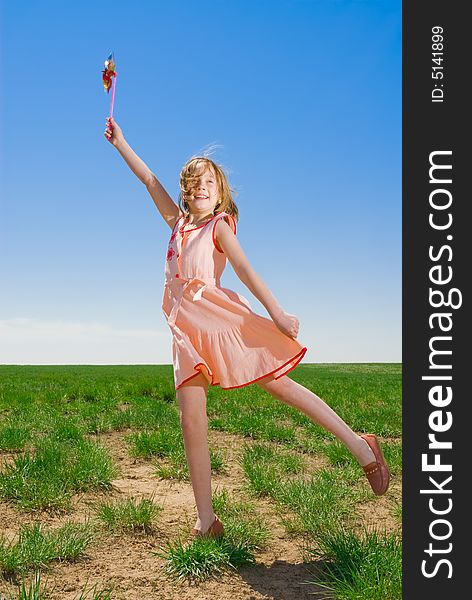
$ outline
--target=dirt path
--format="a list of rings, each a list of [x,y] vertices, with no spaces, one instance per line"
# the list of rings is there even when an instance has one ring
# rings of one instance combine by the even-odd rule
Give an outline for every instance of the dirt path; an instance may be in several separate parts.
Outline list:
[[[163,571],[164,560],[151,554],[167,541],[176,539],[180,535],[185,537],[195,522],[196,512],[190,483],[161,480],[154,475],[153,460],[130,457],[124,440],[127,430],[94,436],[107,448],[122,473],[113,482],[113,490],[107,493],[91,493],[74,496],[71,514],[57,515],[22,513],[11,503],[0,502],[0,528],[8,540],[16,537],[20,524],[39,520],[50,527],[58,527],[70,518],[81,523],[94,514],[93,505],[97,500],[124,498],[150,498],[163,507],[156,529],[150,533],[112,534],[105,532],[90,546],[83,557],[75,563],[54,563],[49,574],[43,573],[42,582],[48,577],[47,590],[55,590],[47,597],[53,600],[76,600],[89,577],[87,590],[97,583],[97,589],[114,584],[113,600],[199,600],[315,600],[325,597],[321,589],[303,582],[311,577],[316,565],[306,565],[302,558],[303,540],[286,532],[274,503],[264,499],[256,499],[257,511],[271,531],[271,536],[265,549],[257,554],[257,565],[241,568],[236,572],[196,585],[172,582]],[[244,473],[238,461],[239,451],[245,440],[238,436],[211,430],[209,434],[210,447],[217,448],[224,454],[227,472],[213,477],[213,490],[224,489],[235,499],[244,499]],[[381,527],[389,529],[394,526],[386,503],[372,503],[375,508],[375,516],[381,518]],[[325,459],[304,455],[310,472],[328,464]],[[15,583],[0,578],[0,596],[17,591]],[[367,503],[364,508],[365,523],[369,523],[374,516]]]

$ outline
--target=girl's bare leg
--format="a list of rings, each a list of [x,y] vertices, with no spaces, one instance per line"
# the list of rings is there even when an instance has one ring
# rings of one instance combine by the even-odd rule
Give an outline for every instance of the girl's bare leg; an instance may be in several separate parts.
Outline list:
[[[204,532],[209,528],[215,517],[212,506],[211,491],[211,470],[208,440],[208,420],[206,410],[206,406],[208,387],[208,381],[200,372],[176,391],[177,402],[180,410],[180,418],[189,472],[194,493],[198,516],[194,527]]]
[[[364,466],[376,460],[370,447],[365,440],[358,435],[318,396],[307,388],[296,382],[285,375],[277,380],[270,376],[257,382],[259,386],[267,391],[274,397],[293,407],[302,411],[314,421],[336,436],[339,440],[345,444],[358,461],[360,465]]]

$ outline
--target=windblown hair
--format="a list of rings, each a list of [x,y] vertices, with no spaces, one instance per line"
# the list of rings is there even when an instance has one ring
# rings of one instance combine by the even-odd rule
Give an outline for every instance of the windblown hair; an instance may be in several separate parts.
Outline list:
[[[208,169],[214,172],[216,179],[218,194],[218,202],[214,210],[214,215],[224,211],[233,216],[236,222],[238,221],[238,209],[233,199],[234,190],[230,187],[227,176],[222,165],[218,165],[211,159],[206,156],[196,156],[187,161],[180,173],[180,183],[179,206],[184,213],[188,216],[189,212],[189,207],[187,201],[187,197],[191,195],[194,188],[198,182],[198,178]]]

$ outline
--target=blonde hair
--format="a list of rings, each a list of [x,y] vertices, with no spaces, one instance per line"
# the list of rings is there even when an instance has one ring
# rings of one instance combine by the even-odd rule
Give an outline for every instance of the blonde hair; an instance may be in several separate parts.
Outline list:
[[[233,199],[233,193],[236,194],[235,190],[231,188],[223,166],[216,163],[207,156],[194,156],[185,164],[180,173],[180,181],[179,206],[188,217],[189,209],[186,199],[191,193],[200,176],[208,169],[213,171],[216,178],[218,193],[218,203],[215,207],[214,211],[214,215],[224,211],[233,216],[236,222],[238,221],[238,209]]]

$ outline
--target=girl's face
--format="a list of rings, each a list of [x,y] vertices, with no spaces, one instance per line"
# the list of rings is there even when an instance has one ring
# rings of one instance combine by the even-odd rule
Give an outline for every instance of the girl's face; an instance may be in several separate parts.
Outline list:
[[[195,186],[190,196],[187,200],[189,207],[190,213],[207,214],[213,212],[218,202],[218,194],[217,181],[212,169],[208,168],[197,179]]]

